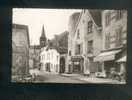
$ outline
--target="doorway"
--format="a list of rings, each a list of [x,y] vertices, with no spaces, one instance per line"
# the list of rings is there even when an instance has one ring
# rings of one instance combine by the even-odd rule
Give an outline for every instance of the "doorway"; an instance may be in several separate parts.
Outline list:
[[[66,58],[62,57],[60,59],[60,73],[64,73],[65,71],[65,59]]]

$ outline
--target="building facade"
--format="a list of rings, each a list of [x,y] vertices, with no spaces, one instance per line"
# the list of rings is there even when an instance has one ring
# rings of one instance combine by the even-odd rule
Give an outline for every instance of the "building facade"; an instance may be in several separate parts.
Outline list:
[[[79,12],[75,12],[77,13],[73,13],[69,18],[68,29],[69,34],[68,35],[68,54],[67,59],[69,64],[66,66],[66,73],[71,73],[72,72],[71,63],[71,55],[73,55],[74,49],[73,50],[74,47],[73,42],[74,44],[73,38],[75,35],[75,31],[74,33],[76,25],[79,18],[80,14]]]
[[[44,25],[42,28],[41,35],[39,41],[39,45],[31,45],[29,51],[29,66],[31,69],[34,68],[40,69],[41,65],[40,64],[40,58],[41,48],[45,47],[47,44],[47,39],[45,34]]]
[[[59,73],[59,67],[60,63],[59,65],[60,57],[60,56],[56,49],[53,49],[46,47],[42,48],[41,49],[40,58],[41,66],[41,70],[46,71],[44,72],[58,73]]]
[[[63,73],[67,72],[68,61],[67,57],[69,56],[67,56],[68,50],[68,33],[69,35],[68,31],[65,31],[59,34],[60,35],[55,35],[55,37],[51,40],[50,41],[50,47],[56,49],[57,51],[60,55],[60,59],[59,63],[60,71],[58,72]]]
[[[120,72],[122,68],[120,67],[121,62],[120,63],[117,61],[121,61],[119,59],[123,59],[124,56],[126,58],[127,52],[127,48],[126,50],[127,44],[127,11],[125,10],[103,10],[102,13],[102,29],[103,37],[102,35],[103,39],[103,45],[102,49],[103,48],[101,52],[94,60],[100,62],[100,66],[102,66],[102,71],[106,71],[107,75],[108,76],[110,72],[111,69],[114,68],[115,68],[116,71]],[[126,60],[125,58],[123,62],[126,63]],[[126,68],[123,68],[123,70],[124,69]],[[123,66],[125,67],[127,66]]]
[[[29,53],[29,46],[30,44],[29,39],[28,26],[24,25],[17,24],[13,24],[12,27],[12,76],[22,76],[28,74],[29,70],[29,55],[28,57]]]
[[[101,25],[101,11],[99,10],[82,10],[82,11],[79,16],[79,17],[75,26],[75,29],[73,30],[74,34],[74,37],[71,37],[73,42],[72,43],[72,49],[69,49],[68,47],[69,59],[70,57],[69,64],[69,71],[72,73],[80,73],[87,74],[96,72],[98,70],[96,66],[97,64],[93,60],[94,57],[99,54],[102,48],[102,42]],[[72,30],[69,30],[69,34],[71,34],[70,31]],[[69,36],[70,38],[70,35]]]
[[[32,68],[38,68],[39,70],[40,64],[40,56],[41,46],[39,45],[32,45],[31,47],[30,45],[29,52],[29,59],[30,63],[29,61],[29,67]]]

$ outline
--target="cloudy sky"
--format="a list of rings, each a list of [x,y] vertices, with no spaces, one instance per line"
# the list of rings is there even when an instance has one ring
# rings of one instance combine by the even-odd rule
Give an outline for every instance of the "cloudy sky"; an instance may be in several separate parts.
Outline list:
[[[54,37],[54,34],[59,34],[65,31],[66,30],[68,30],[68,23],[69,17],[72,13],[76,12],[80,12],[82,10],[76,9],[28,9],[30,8],[26,9],[22,8],[17,9],[19,8],[14,8],[13,11],[13,23],[20,24],[28,25],[29,27],[29,31],[30,41],[31,45],[35,44],[39,44],[39,38],[41,34],[43,24],[44,26],[47,38],[51,39],[52,38]]]

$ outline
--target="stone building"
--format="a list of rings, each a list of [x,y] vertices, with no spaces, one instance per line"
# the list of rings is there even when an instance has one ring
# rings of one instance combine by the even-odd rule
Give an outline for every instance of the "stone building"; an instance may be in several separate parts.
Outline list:
[[[72,48],[68,48],[68,54],[70,59],[69,60],[69,69],[70,73],[78,73],[87,74],[96,72],[98,70],[96,66],[97,65],[93,60],[94,57],[99,54],[102,48],[101,48],[102,43],[101,24],[101,11],[99,10],[82,10],[82,11],[79,16],[75,25],[75,27],[71,32],[71,28],[69,28],[69,37],[67,37],[72,39],[72,46]],[[71,38],[71,34],[75,34],[72,36]],[[69,44],[70,41],[68,42],[68,46]],[[69,40],[70,40],[71,39],[67,39]]]
[[[29,49],[29,67],[32,68],[39,68],[40,64],[40,56],[41,46],[39,45],[31,45]]]
[[[20,76],[27,75],[29,71],[29,61],[28,63],[29,59],[29,46],[30,44],[29,39],[28,26],[24,25],[17,24],[13,24],[12,27],[12,79],[14,78],[13,76]]]
[[[74,50],[73,52],[74,48],[73,50],[74,47],[73,44],[74,43],[73,38],[75,34],[75,31],[74,33],[76,25],[79,17],[80,16],[80,12],[76,12],[74,13],[69,17],[68,30],[69,34],[68,35],[68,58],[67,59],[69,64],[66,66],[66,73],[71,73],[72,71],[71,67],[70,69],[71,63],[71,55],[73,55]]]
[[[69,35],[68,31],[65,31],[61,33],[62,34],[57,35],[56,34],[53,40],[51,40],[54,48],[57,50],[60,55],[60,62],[59,60],[60,64],[59,62],[60,66],[59,64],[60,70],[60,71],[58,72],[63,73],[67,72],[68,60],[68,55],[67,57],[68,51],[68,33]]]
[[[40,38],[40,46],[41,48],[46,46],[47,44],[47,39],[45,33],[44,25],[43,24],[42,31]]]
[[[106,71],[107,75],[108,76],[110,72],[111,68],[115,68],[116,70],[116,71],[120,72],[123,68],[125,72],[126,57],[127,55],[127,24],[127,11],[125,10],[103,10],[102,13],[102,31],[103,37],[102,35],[103,41],[102,50],[100,54],[96,57],[95,57],[94,61],[99,62],[100,62],[100,66],[102,66],[102,71]],[[124,61],[124,69],[123,67],[122,69],[120,65],[122,61],[123,63]]]
[[[60,55],[57,51],[56,49],[50,48],[47,46],[42,48],[41,49],[40,58],[41,66],[41,70],[45,72],[58,73],[59,73],[59,69],[60,71],[59,67],[60,63],[59,65],[60,57]]]
[[[44,47],[42,48],[41,49],[40,57],[41,69],[45,71],[47,71],[53,73],[64,73],[66,72],[67,60],[68,44],[68,32],[66,31],[62,32],[61,34],[55,35],[53,39],[49,40],[48,38],[47,42],[48,41]]]
[[[77,13],[73,13],[69,18],[68,29],[69,32],[68,37],[68,46],[69,58],[71,54],[72,56],[73,54],[73,38],[75,34],[74,29],[75,31],[75,27],[77,23],[80,13],[79,12],[75,12]],[[70,58],[69,59],[70,61]]]
[[[47,39],[45,34],[44,25],[42,28],[41,35],[39,41],[39,45],[30,45],[29,54],[29,64],[30,68],[36,68],[40,69],[40,65],[41,67],[40,62],[40,58],[41,48],[45,47],[47,44]]]

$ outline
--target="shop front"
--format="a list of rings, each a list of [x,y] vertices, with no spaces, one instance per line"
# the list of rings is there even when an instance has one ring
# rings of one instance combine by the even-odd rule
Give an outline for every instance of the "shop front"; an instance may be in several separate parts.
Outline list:
[[[127,50],[128,49],[124,48],[122,50],[118,55],[116,62],[119,66],[119,73],[121,77],[122,82],[123,81],[126,81],[126,70],[127,56]]]
[[[71,57],[72,69],[72,73],[83,73],[84,69],[84,63],[83,65],[84,60],[82,56],[73,56]]]
[[[118,49],[120,50],[114,50],[101,52],[99,55],[94,58],[94,62],[102,63],[100,65],[102,66],[98,66],[102,68],[102,72],[105,72],[106,73],[106,77],[111,77],[111,71],[119,72],[118,71],[118,64],[116,62],[116,54],[120,52],[122,50]]]

